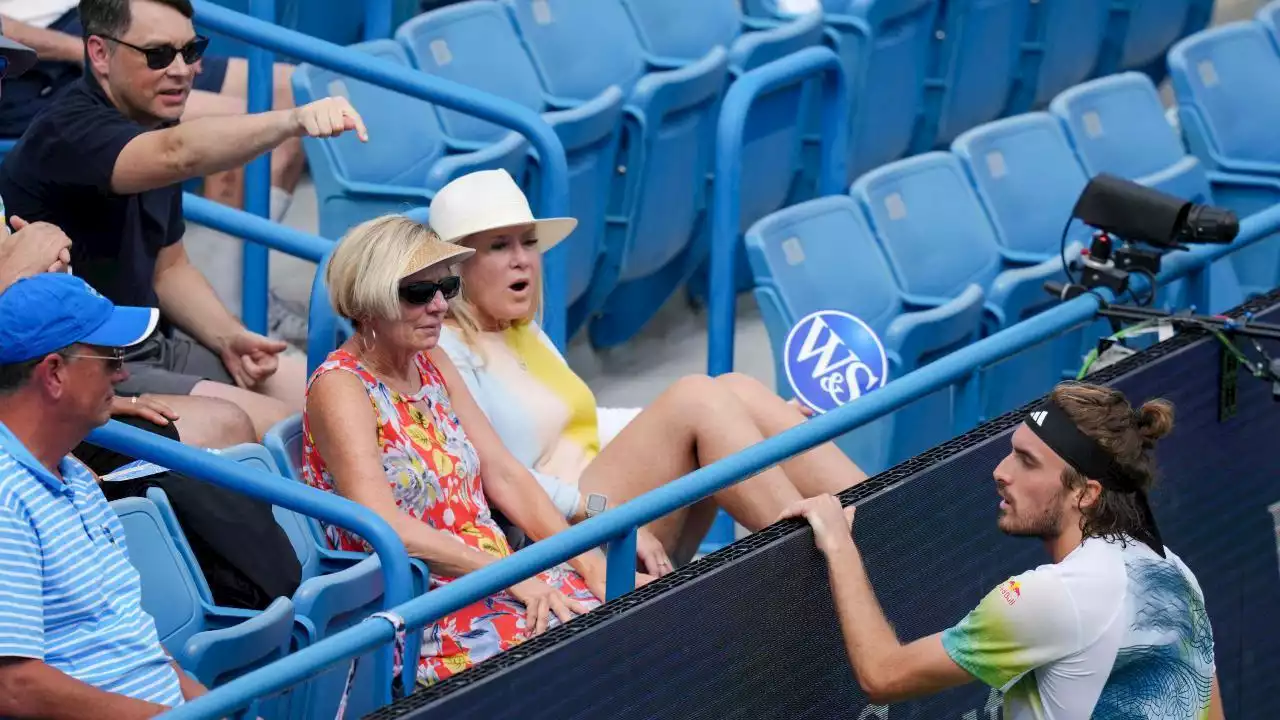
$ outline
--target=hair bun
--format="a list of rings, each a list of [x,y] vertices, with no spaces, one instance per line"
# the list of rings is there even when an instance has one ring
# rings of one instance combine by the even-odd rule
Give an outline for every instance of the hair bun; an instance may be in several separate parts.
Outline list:
[[[1174,407],[1166,400],[1153,400],[1145,403],[1135,413],[1137,428],[1142,437],[1146,446],[1151,447],[1157,441],[1170,433],[1173,428],[1174,416]]]

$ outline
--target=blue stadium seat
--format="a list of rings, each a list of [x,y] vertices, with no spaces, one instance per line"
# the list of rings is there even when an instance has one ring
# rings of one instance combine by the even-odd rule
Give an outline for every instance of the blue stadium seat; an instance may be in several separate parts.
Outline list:
[[[923,110],[923,101],[930,47],[934,39],[939,0],[848,0],[848,14],[865,23],[868,35],[858,74],[849,76],[854,95],[853,136],[849,166],[850,178],[903,156],[909,151],[916,124]]]
[[[312,66],[302,65],[292,74],[295,99],[300,105],[334,95],[346,96],[365,119],[370,141],[363,143],[350,132],[336,139],[304,138],[303,143],[318,196],[320,235],[337,240],[352,226],[377,216],[428,204],[435,191],[455,178],[480,169],[504,168],[519,179],[525,172],[527,143],[514,132],[483,148],[463,153],[450,153],[432,104]],[[355,49],[404,67],[411,67],[402,47],[390,39],[351,46]]]
[[[1077,155],[1090,176],[1105,172],[1141,183],[1194,202],[1211,203],[1216,200],[1204,167],[1195,157],[1187,154],[1176,133],[1167,121],[1156,87],[1148,76],[1134,71],[1089,81],[1060,94],[1051,104],[1051,111],[1064,122]],[[1210,276],[1211,295],[1209,312],[1221,312],[1238,304],[1244,299],[1231,258],[1214,263]],[[1166,302],[1180,307],[1184,304],[1183,283],[1176,283],[1167,290]]]
[[[917,125],[912,147],[914,152],[923,152],[948,143],[965,130],[1001,116],[1007,103],[1013,82],[1018,73],[1021,48],[1027,28],[1030,0],[942,0],[937,21],[936,41],[931,44],[922,118]]]
[[[851,192],[867,213],[873,233],[885,254],[907,302],[919,306],[939,306],[963,296],[972,285],[982,289],[985,297],[984,335],[1007,328],[1056,303],[1042,288],[1046,280],[1062,281],[1062,260],[1055,254],[1032,266],[1011,267],[1005,263],[997,235],[958,158],[947,152],[932,152],[907,158],[871,171],[854,183]],[[1053,362],[1053,343],[1044,344],[1031,356],[1013,358],[984,373],[982,415],[991,418],[1041,395],[1061,378],[1061,367]]]
[[[900,288],[857,203],[846,195],[818,198],[774,212],[750,228],[744,239],[755,282],[755,295],[771,339],[779,392],[790,396],[782,355],[789,329],[802,318],[819,310],[839,310],[860,318],[880,336],[889,357],[889,382],[978,338],[982,316],[983,292],[975,285],[948,302],[926,306],[911,305]],[[954,435],[951,389],[947,388],[838,439],[839,446],[868,473],[879,472]]]
[[[329,550],[318,521],[274,505],[273,513],[277,522],[286,531],[303,567],[302,582],[291,599],[301,630],[295,641],[297,648],[313,644],[382,608],[383,580],[378,557],[358,553]],[[290,704],[291,716],[299,719],[334,714],[346,675],[346,668],[341,668],[312,679],[303,700],[293,699]],[[361,663],[347,708],[355,716],[362,716],[377,709],[377,688],[391,682],[376,662]],[[261,444],[243,444],[219,451],[221,456],[286,481],[272,453]],[[420,560],[411,560],[415,595],[425,592],[429,581],[426,567]],[[211,603],[211,596],[192,555],[188,552],[192,570]],[[181,539],[183,535],[170,509],[166,520],[174,537]],[[420,647],[420,636],[413,636],[407,642],[408,654],[413,657]],[[163,511],[168,502],[157,489],[148,494]]]
[[[1278,43],[1280,43],[1280,0],[1273,0],[1271,2],[1259,9],[1256,15],[1257,20],[1269,29]]]
[[[1080,248],[1089,246],[1091,230],[1071,217],[1073,206],[1089,180],[1073,150],[1060,122],[1048,113],[1033,112],[988,123],[962,134],[952,145],[952,151],[964,165],[991,222],[1005,261],[1013,266],[1030,266],[1055,258],[1065,249],[1067,259],[1077,256]],[[1099,336],[1110,333],[1107,321],[1100,321],[1087,332],[1078,329],[1058,337],[1056,354],[1043,358],[1044,367],[1059,367],[1073,375]]]
[[[623,95],[618,86],[610,85],[588,101],[570,109],[554,111],[545,94],[539,76],[524,49],[505,9],[495,0],[474,0],[445,7],[415,17],[397,29],[396,36],[418,69],[509,99],[541,114],[554,129],[565,148],[570,172],[569,214],[580,220],[576,230],[557,251],[564,254],[567,262],[566,301],[570,305],[568,334],[574,334],[586,316],[583,300],[604,248],[606,212],[622,120]],[[459,150],[479,150],[502,139],[509,131],[486,121],[441,107],[437,109],[447,140]],[[525,185],[532,202],[538,202],[536,170]]]
[[[704,57],[718,46],[728,49],[731,78],[803,49],[822,43],[823,31],[821,14],[812,13],[764,30],[746,22],[734,0],[703,0],[695,4],[682,0],[623,0],[652,66],[672,69],[683,67]],[[744,231],[761,217],[785,205],[798,169],[805,118],[796,108],[807,108],[804,82],[792,87],[775,91],[757,101],[746,125],[744,146],[739,231]]]
[[[206,600],[156,505],[150,499],[129,497],[110,503],[125,530],[129,560],[141,576],[142,608],[154,618],[161,643],[180,665],[206,686],[213,687],[288,653],[294,624],[294,610],[289,598],[278,598],[264,611],[256,612],[216,607]]]
[[[611,85],[620,86],[626,99],[621,155],[610,196],[609,225],[604,258],[588,292],[591,341],[598,347],[613,346],[632,337],[696,268],[705,254],[705,243],[694,243],[705,217],[715,113],[727,75],[728,56],[719,46],[697,61],[676,70],[654,72],[621,0],[507,0],[506,4],[553,106],[571,109],[591,100]]]
[[[1041,0],[1031,4],[1026,36],[1020,55],[1020,67],[1010,96],[1007,113],[1014,114],[1044,107],[1060,92],[1089,78],[1100,54],[1112,0]]]
[[[1190,150],[1207,168],[1219,202],[1227,204],[1242,215],[1255,213],[1280,201],[1280,142],[1276,131],[1280,126],[1280,55],[1268,30],[1258,22],[1239,22],[1203,31],[1177,43],[1168,54],[1172,86],[1178,102],[1178,120]],[[1253,293],[1265,292],[1280,284],[1280,249],[1273,240],[1238,253],[1235,266],[1246,291]]]
[[[1192,0],[1113,0],[1107,31],[1094,73],[1098,77],[1133,69],[1149,69],[1157,80],[1163,79],[1164,71],[1164,55],[1170,46],[1181,36],[1187,20]]]

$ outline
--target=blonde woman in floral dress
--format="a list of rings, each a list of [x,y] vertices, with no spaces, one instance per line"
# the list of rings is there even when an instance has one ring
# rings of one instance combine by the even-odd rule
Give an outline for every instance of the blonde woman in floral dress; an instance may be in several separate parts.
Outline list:
[[[402,217],[389,216],[355,227],[337,246],[325,275],[334,308],[356,326],[357,334],[330,355],[310,380],[304,424],[304,478],[314,487],[342,495],[375,511],[395,530],[411,555],[429,563],[432,589],[508,556],[511,551],[504,533],[492,519],[490,503],[532,538],[541,539],[567,527],[566,521],[525,467],[505,450],[446,355],[435,348],[450,298],[458,293],[459,283],[449,266],[472,253],[468,248],[442,243],[431,229]],[[451,614],[425,628],[417,679],[428,684],[442,680],[598,605],[604,594],[604,558],[594,551]],[[331,544],[343,550],[372,551],[362,538],[333,526],[325,528]],[[467,417],[465,432],[458,416]]]

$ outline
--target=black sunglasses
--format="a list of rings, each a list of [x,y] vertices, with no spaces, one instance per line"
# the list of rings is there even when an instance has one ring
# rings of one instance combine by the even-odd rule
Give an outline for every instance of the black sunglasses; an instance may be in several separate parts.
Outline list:
[[[209,38],[198,35],[181,48],[176,48],[171,45],[166,45],[151,47],[140,47],[111,36],[103,35],[103,37],[142,53],[145,57],[148,68],[152,70],[163,70],[169,67],[180,53],[186,64],[191,65],[199,61],[203,56],[210,42]]]
[[[460,276],[447,276],[438,281],[421,281],[404,284],[399,286],[399,296],[404,302],[415,305],[425,305],[431,303],[437,292],[441,293],[445,300],[450,300],[457,296],[461,288],[461,281]]]

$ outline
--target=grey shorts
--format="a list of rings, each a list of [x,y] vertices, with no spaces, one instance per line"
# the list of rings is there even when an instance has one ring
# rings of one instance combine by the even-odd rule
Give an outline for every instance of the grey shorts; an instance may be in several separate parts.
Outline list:
[[[146,393],[164,395],[189,395],[196,384],[204,380],[233,385],[234,381],[217,354],[195,341],[179,334],[171,339],[158,333],[135,349],[130,349],[125,366],[129,373],[128,379],[116,386],[117,395],[134,396]]]

